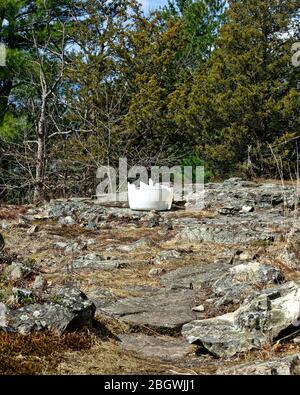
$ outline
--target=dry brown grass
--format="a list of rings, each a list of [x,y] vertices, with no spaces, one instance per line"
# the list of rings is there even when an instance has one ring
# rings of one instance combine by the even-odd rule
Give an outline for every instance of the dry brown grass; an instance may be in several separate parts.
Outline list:
[[[18,218],[20,214],[24,214],[28,209],[31,206],[27,206],[7,205],[0,205],[0,220],[15,220]]]
[[[16,334],[4,333],[0,333],[0,374],[26,374],[32,375],[44,373],[46,371],[50,372],[55,371],[56,367],[60,361],[60,355],[68,350],[76,351],[79,350],[85,350],[91,347],[93,340],[91,335],[87,332],[67,334],[59,337],[52,333],[38,333],[33,335],[27,336]]]

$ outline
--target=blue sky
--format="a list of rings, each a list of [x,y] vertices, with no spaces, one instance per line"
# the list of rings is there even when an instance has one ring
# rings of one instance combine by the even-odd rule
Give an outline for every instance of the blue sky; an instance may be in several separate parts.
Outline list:
[[[138,0],[142,3],[144,11],[147,12],[150,10],[158,8],[159,6],[163,6],[167,4],[167,0]]]

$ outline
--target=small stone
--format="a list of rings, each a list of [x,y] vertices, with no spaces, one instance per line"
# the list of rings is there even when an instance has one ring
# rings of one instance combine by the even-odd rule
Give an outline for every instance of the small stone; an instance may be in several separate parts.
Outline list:
[[[96,244],[96,240],[92,239],[88,239],[86,242],[87,245],[90,246],[88,245],[92,245]]]
[[[255,208],[252,206],[245,206],[247,205],[243,206],[240,212],[241,213],[249,213],[254,212]]]
[[[35,279],[32,285],[32,288],[36,290],[39,289],[43,289],[47,284],[46,278],[45,280],[44,277],[40,275],[37,275],[35,278]]]
[[[27,225],[26,221],[24,221],[26,220],[20,217],[19,218],[18,223],[19,227],[26,227]]]
[[[145,227],[148,228],[153,228],[159,226],[159,222],[158,218],[153,218],[151,219],[145,223]]]
[[[154,276],[159,275],[165,273],[165,270],[161,268],[153,268],[149,271],[149,275],[152,276]]]
[[[164,231],[168,231],[173,230],[173,225],[171,221],[166,221],[168,222],[163,223],[162,228]]]
[[[219,214],[224,215],[233,215],[237,212],[237,208],[235,207],[223,207],[217,210]]]
[[[76,223],[76,221],[72,218],[74,217],[68,216],[64,217],[59,219],[59,224],[62,225],[75,225]]]
[[[164,250],[166,251],[162,251],[157,254],[155,259],[155,263],[159,264],[169,262],[167,261],[172,261],[176,260],[181,259],[182,255],[182,254],[180,251],[176,250]]]
[[[28,234],[30,235],[35,233],[39,231],[39,229],[37,225],[34,225],[32,226],[28,229],[27,234]]]
[[[2,220],[1,223],[1,225],[0,225],[2,229],[8,229],[10,226],[9,222],[5,220]]]
[[[200,306],[197,306],[193,308],[192,307],[192,311],[199,312],[204,312],[205,311],[205,307],[202,305],[198,305]]]
[[[248,252],[245,252],[241,253],[238,257],[240,261],[249,261],[254,259],[255,255],[256,254],[252,254]]]
[[[64,242],[57,242],[55,243],[54,244],[54,248],[64,250],[68,245],[68,243]]]

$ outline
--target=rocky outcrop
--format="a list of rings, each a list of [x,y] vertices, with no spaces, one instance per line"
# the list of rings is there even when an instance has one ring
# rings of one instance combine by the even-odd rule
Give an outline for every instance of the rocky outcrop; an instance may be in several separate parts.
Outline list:
[[[87,299],[86,295],[77,289],[69,287],[64,287],[57,289],[52,289],[47,302],[42,304],[34,303],[15,310],[10,310],[8,314],[8,326],[15,331],[23,334],[27,334],[34,331],[52,330],[60,334],[69,331],[74,331],[86,327],[91,327],[93,318],[95,313],[95,305]]]
[[[218,306],[230,304],[236,304],[240,302],[253,291],[259,287],[269,284],[279,284],[284,281],[284,277],[281,271],[271,265],[258,262],[257,261],[239,264],[228,269],[227,273],[222,276],[212,285],[212,289],[216,295],[220,297],[217,301]]]
[[[12,246],[14,228],[27,240],[19,246],[18,257],[4,261],[0,238],[1,287],[0,326],[2,330],[23,333],[53,329],[59,334],[91,325],[96,308],[99,318],[110,324],[118,320],[116,335],[121,339],[119,346],[127,350],[137,352],[141,358],[149,358],[172,363],[191,368],[211,361],[219,374],[296,374],[299,355],[263,361],[253,361],[240,365],[238,356],[231,360],[212,358],[210,354],[227,359],[237,354],[263,348],[282,338],[290,339],[300,326],[300,286],[297,282],[300,257],[300,220],[294,210],[295,188],[278,185],[259,184],[235,178],[222,183],[206,185],[203,210],[196,209],[204,195],[194,194],[189,195],[185,211],[182,203],[175,202],[173,211],[167,212],[133,212],[121,204],[103,205],[88,199],[55,200],[38,207],[31,207],[18,222],[10,223],[2,231]],[[74,287],[58,288],[54,284],[82,284],[89,299]],[[38,267],[21,258],[25,251],[25,256],[37,256]],[[119,334],[120,328],[131,328],[135,333]],[[285,278],[296,280],[285,284]]]
[[[294,187],[290,186],[283,186],[279,184],[258,184],[254,182],[244,180],[240,178],[233,178],[221,183],[211,183],[205,185],[204,203],[206,208],[217,207],[230,207],[235,208],[236,212],[241,211],[244,206],[252,207],[258,209],[270,209],[284,204],[289,208],[294,209],[296,198],[296,192]],[[197,202],[203,197],[201,192],[197,193],[192,193],[187,198],[187,206],[190,207],[197,206]]]
[[[183,326],[182,333],[190,343],[200,342],[205,348],[216,356],[231,357],[238,353],[265,346],[279,337],[283,330],[291,330],[300,326],[299,315],[300,317],[300,284],[292,282],[275,288],[266,290],[249,298],[233,313],[228,314],[211,319],[194,321]]]
[[[251,224],[247,223],[243,223],[235,221],[228,221],[226,223],[216,220],[206,221],[207,223],[195,226],[186,227],[178,234],[177,239],[192,242],[207,242],[223,244],[241,244],[259,241],[269,242],[273,242],[276,236],[276,233],[267,227],[263,228],[261,225],[257,226],[253,221],[252,230],[251,228]]]

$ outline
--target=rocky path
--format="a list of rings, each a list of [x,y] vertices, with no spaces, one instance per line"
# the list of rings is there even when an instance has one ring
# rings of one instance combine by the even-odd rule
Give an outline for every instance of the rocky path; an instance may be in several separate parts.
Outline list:
[[[56,369],[56,373],[140,373],[253,374],[298,374],[300,319],[300,276],[299,272],[300,224],[295,187],[276,184],[259,184],[232,178],[221,184],[207,184],[205,196],[205,208],[200,211],[193,208],[199,196],[191,194],[185,207],[178,205],[170,212],[161,213],[133,212],[125,207],[106,207],[85,199],[57,200],[40,207],[3,207],[0,211],[1,232],[6,244],[0,255],[1,280],[0,327],[5,332],[31,335],[39,331],[49,330],[59,334],[89,327],[94,337],[93,346],[87,350],[65,353]]]

